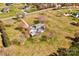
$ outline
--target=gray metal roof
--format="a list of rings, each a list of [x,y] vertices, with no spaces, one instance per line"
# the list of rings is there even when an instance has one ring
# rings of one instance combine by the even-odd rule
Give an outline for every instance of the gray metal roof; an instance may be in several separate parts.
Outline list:
[[[43,29],[44,25],[45,24],[40,23],[38,24],[36,24],[30,27],[30,29],[29,34],[33,36],[37,34],[38,33],[44,32],[44,27]]]

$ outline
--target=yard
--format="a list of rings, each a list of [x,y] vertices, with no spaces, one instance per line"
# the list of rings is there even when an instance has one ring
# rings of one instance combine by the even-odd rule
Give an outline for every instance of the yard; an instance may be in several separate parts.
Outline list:
[[[36,36],[32,37],[28,37],[20,38],[23,40],[23,44],[22,45],[18,45],[17,42],[15,42],[16,44],[9,46],[11,47],[4,48],[0,54],[0,55],[4,53],[4,55],[33,55],[31,56],[38,55],[48,55],[52,53],[52,52],[56,52],[57,49],[62,47],[65,48],[69,48],[70,44],[71,41],[66,38],[67,36],[72,37],[73,37],[74,33],[78,30],[79,30],[79,28],[72,25],[70,23],[74,21],[71,17],[66,17],[63,15],[63,11],[64,12],[68,9],[63,10],[59,9],[61,10],[57,10],[47,9],[49,10],[42,11],[35,13],[30,14],[23,18],[26,22],[30,25],[34,24],[34,21],[38,20],[37,17],[42,16],[44,17],[45,31],[42,33]],[[10,41],[16,40],[19,34],[21,34],[23,33],[19,30],[14,29],[17,27],[17,26],[21,21],[18,22],[19,21],[15,20],[17,22],[12,25],[13,26],[8,27],[4,27],[6,28],[6,32],[8,35],[10,39]]]

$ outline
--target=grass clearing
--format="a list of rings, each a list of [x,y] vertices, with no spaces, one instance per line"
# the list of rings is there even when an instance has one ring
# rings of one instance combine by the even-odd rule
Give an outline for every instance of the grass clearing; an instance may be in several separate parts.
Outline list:
[[[60,47],[69,48],[70,44],[69,45],[69,40],[64,37],[69,36],[73,36],[73,33],[78,30],[79,30],[79,28],[77,27],[72,26],[70,23],[74,21],[69,17],[66,17],[61,14],[56,10],[49,10],[41,12],[45,18],[45,22],[44,23],[46,27],[46,28],[45,32],[40,34],[40,35],[33,37],[33,41],[33,43],[31,39],[32,39],[31,37],[30,39],[26,38],[25,41],[25,42],[23,46],[17,46],[17,48],[15,48],[16,45],[11,46],[14,48],[10,50],[8,50],[10,48],[9,46],[6,50],[5,48],[5,52],[7,49],[7,51],[8,53],[11,52],[10,56],[11,55],[13,54],[16,55],[48,55],[52,52],[56,52],[56,50]],[[9,37],[13,38],[17,37],[17,33],[18,35],[20,31],[14,29],[18,24],[20,22],[16,22],[16,24],[10,27],[6,27],[6,31],[9,36]],[[42,15],[39,13],[35,13],[33,14],[27,15],[24,19],[27,23],[31,25],[34,24],[34,21],[37,20],[36,17]],[[54,34],[54,36],[53,34],[51,38],[53,39],[47,39],[47,41],[42,41],[44,42],[40,41],[40,37],[43,35],[46,35],[46,37],[51,30]],[[59,11],[63,11],[63,12],[65,11],[61,10]],[[6,52],[4,53],[6,54]],[[16,51],[18,52],[15,52]]]

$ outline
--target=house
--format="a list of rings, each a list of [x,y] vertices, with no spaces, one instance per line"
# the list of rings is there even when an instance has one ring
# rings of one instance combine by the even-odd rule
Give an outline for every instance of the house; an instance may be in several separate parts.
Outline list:
[[[44,24],[40,23],[39,23],[37,24],[36,24],[30,27],[29,35],[30,34],[32,36],[34,36],[40,33],[44,32],[44,28],[45,28]]]
[[[1,12],[9,12],[11,10],[7,7],[6,7],[2,9]]]

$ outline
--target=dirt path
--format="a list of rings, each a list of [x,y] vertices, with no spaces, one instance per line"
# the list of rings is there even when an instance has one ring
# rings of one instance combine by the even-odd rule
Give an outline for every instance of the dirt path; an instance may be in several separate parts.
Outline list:
[[[48,10],[51,10],[53,8],[47,8],[49,9],[45,9],[32,12],[27,14],[28,15],[34,14],[35,13],[39,13],[44,12]],[[4,20],[14,18],[17,16],[10,16],[12,17],[5,18],[1,18],[0,20]]]

